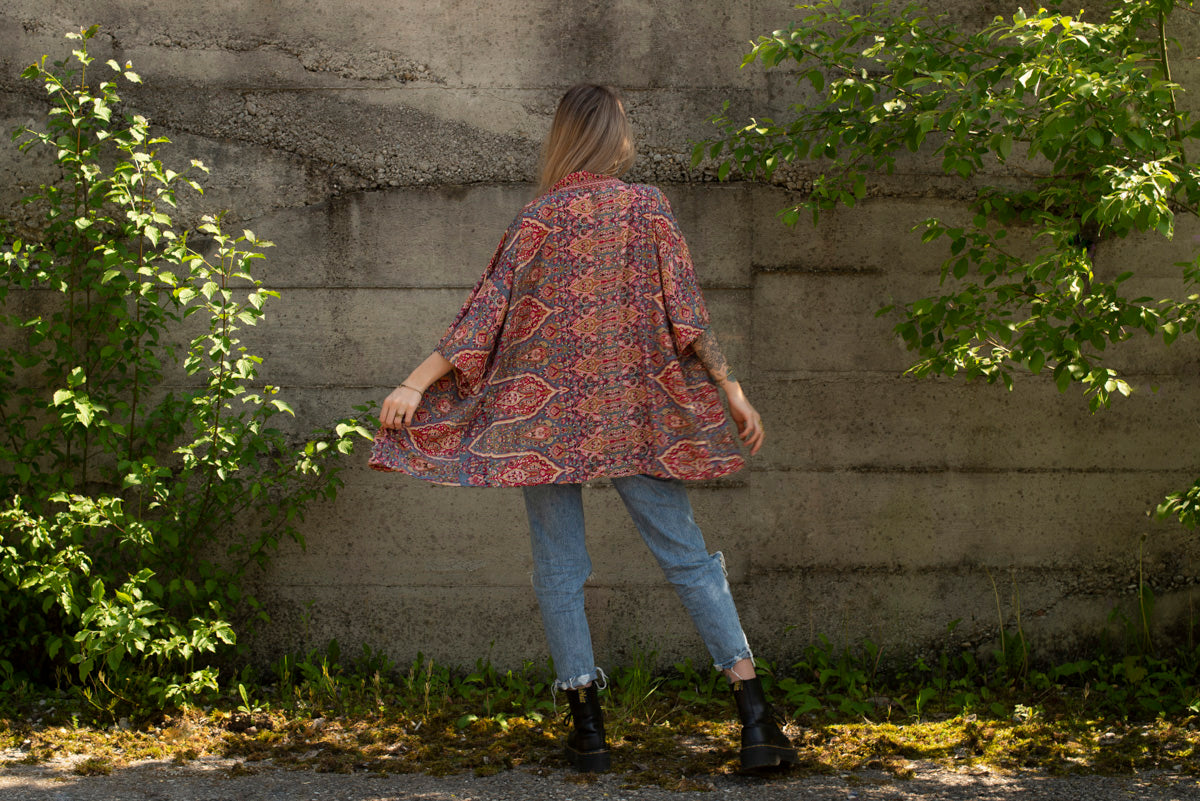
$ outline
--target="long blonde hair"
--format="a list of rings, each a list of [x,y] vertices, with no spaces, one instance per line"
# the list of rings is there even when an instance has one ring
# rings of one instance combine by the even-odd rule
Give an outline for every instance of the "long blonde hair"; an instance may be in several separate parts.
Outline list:
[[[632,164],[636,155],[631,128],[620,100],[611,88],[593,84],[578,84],[567,91],[560,101],[549,133],[543,148],[538,193],[545,193],[564,177],[576,171],[585,171],[616,176],[626,171]]]

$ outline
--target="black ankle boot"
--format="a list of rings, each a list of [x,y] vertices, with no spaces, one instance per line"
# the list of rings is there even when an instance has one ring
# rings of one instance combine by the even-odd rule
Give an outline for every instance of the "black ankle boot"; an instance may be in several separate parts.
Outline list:
[[[774,721],[771,707],[765,699],[760,678],[750,679],[733,682],[732,687],[742,725],[740,758],[743,769],[748,770],[776,767],[782,764],[799,764],[799,758],[790,741]]]
[[[594,682],[591,686],[567,690],[573,726],[573,730],[566,740],[565,749],[566,758],[579,772],[599,772],[609,770],[611,763],[611,756],[606,742],[602,711],[599,700],[597,687]]]

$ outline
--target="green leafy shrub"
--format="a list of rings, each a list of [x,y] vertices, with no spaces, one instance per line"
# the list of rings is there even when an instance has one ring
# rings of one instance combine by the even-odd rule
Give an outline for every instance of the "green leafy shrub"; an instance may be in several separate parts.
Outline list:
[[[0,491],[0,594],[0,679],[77,685],[97,703],[176,703],[216,685],[212,654],[235,643],[235,631],[263,614],[242,584],[249,567],[264,564],[283,539],[300,540],[296,525],[309,501],[333,497],[341,483],[329,456],[351,451],[355,437],[370,435],[356,419],[344,419],[297,447],[273,420],[292,412],[273,387],[254,384],[261,360],[240,343],[239,331],[260,321],[273,292],[252,275],[251,265],[271,243],[223,232],[219,218],[206,217],[195,231],[182,230],[172,219],[177,189],[202,190],[195,177],[207,171],[198,160],[180,173],[162,164],[145,117],[123,113],[116,80],[139,82],[129,63],[97,67],[112,80],[96,80],[87,47],[96,27],[69,36],[80,43],[69,62],[33,64],[22,76],[42,84],[51,105],[46,130],[22,129],[13,136],[23,151],[41,147],[53,153],[62,178],[27,201],[44,211],[44,226],[17,239],[6,224],[0,285]],[[172,389],[164,379],[168,366],[181,361],[185,387]]]
[[[1092,412],[1133,389],[1105,358],[1121,344],[1140,336],[1160,337],[1165,346],[1186,335],[1200,336],[1200,258],[1174,264],[1182,281],[1176,298],[1136,297],[1129,289],[1134,272],[1123,265],[1097,263],[1099,244],[1141,233],[1172,238],[1177,214],[1196,215],[1200,205],[1200,166],[1194,159],[1200,124],[1175,101],[1180,88],[1171,77],[1169,27],[1173,12],[1195,12],[1174,0],[1121,0],[1095,22],[1051,4],[1028,14],[1020,9],[973,32],[914,3],[900,8],[885,2],[868,7],[821,0],[797,6],[798,22],[757,39],[743,63],[792,72],[798,85],[786,119],[733,120],[718,114],[721,137],[696,146],[692,160],[720,159],[719,174],[770,175],[791,162],[812,170],[811,190],[798,204],[781,212],[786,223],[863,200],[871,175],[889,174],[908,151],[940,159],[940,169],[973,198],[969,223],[932,218],[923,222],[923,241],[949,243],[939,294],[883,309],[898,315],[895,331],[917,358],[908,372],[917,376],[963,376],[1011,386],[1021,374],[1049,374],[1062,392],[1081,385]],[[1199,481],[1161,503],[1157,513],[1194,527],[1200,520]],[[1002,177],[987,172],[998,164],[1009,168]]]

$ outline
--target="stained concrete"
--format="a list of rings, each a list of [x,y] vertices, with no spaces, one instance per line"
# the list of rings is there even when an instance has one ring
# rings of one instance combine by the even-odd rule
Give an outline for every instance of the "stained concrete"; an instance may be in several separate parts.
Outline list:
[[[733,116],[778,113],[810,91],[785,70],[736,69],[748,41],[794,19],[789,3],[750,2],[378,2],[111,0],[105,2],[9,0],[0,7],[0,125],[33,125],[46,113],[40,90],[15,77],[41,54],[66,54],[63,32],[99,22],[95,55],[132,60],[145,82],[121,90],[127,104],[173,140],[161,153],[169,163],[199,156],[213,169],[204,197],[182,196],[181,220],[216,211],[276,243],[259,273],[282,296],[244,341],[267,359],[260,378],[278,385],[297,411],[296,433],[327,424],[363,401],[382,398],[436,343],[515,213],[532,198],[538,147],[562,90],[579,79],[610,82],[622,89],[641,151],[629,178],[662,184],[690,243],[718,332],[770,435],[745,472],[693,487],[693,502],[712,549],[723,551],[751,642],[761,655],[791,660],[820,634],[852,647],[870,639],[897,661],[945,646],[947,625],[958,619],[953,638],[988,652],[1001,625],[1020,625],[1044,656],[1086,648],[1107,630],[1114,607],[1129,616],[1139,564],[1156,591],[1158,629],[1175,634],[1193,623],[1199,549],[1195,535],[1146,515],[1166,492],[1191,484],[1200,437],[1195,337],[1166,349],[1143,335],[1114,349],[1111,363],[1129,372],[1136,394],[1093,417],[1076,386],[1060,395],[1046,377],[1019,377],[1016,389],[903,376],[911,360],[878,307],[937,291],[943,245],[923,245],[912,229],[929,216],[962,220],[972,188],[940,174],[937,157],[904,154],[892,176],[873,176],[864,204],[786,229],[775,214],[796,197],[786,186],[714,183],[711,167],[690,168],[690,142],[713,132],[707,120],[728,99]],[[547,657],[532,592],[523,505],[519,491],[442,488],[365,469],[362,451],[348,462],[340,497],[311,510],[301,527],[308,547],[284,546],[257,586],[274,620],[253,641],[263,658],[337,639],[347,654],[368,643],[405,664],[419,652],[461,665],[486,655],[503,666]],[[654,650],[661,661],[704,660],[703,647],[606,481],[584,490],[595,572],[587,590],[599,660],[608,666]],[[1147,237],[1100,245],[1097,267],[1105,276],[1136,267],[1136,291],[1162,297],[1180,290],[1178,261],[1193,258],[1200,226],[1188,219],[1173,242]],[[0,149],[0,212],[21,227],[38,223],[18,199],[54,176],[48,159]],[[1016,4],[944,0],[935,6],[963,25],[977,25]],[[814,165],[804,162],[780,177],[794,191],[811,183]],[[1200,40],[1196,19],[1178,14],[1185,48]],[[994,164],[980,180],[1019,180],[1019,170]],[[1200,88],[1199,67],[1181,62],[1176,76]]]

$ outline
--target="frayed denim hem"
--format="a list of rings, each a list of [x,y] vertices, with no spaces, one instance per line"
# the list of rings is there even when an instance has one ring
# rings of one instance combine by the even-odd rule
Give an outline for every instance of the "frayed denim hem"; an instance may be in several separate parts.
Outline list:
[[[744,659],[753,659],[753,655],[750,649],[746,648],[735,656],[727,661],[719,663],[714,663],[714,667],[722,671],[732,669],[736,664]]]
[[[572,677],[564,681],[556,679],[553,685],[553,690],[569,690],[584,686],[596,680],[598,684],[598,689],[606,689],[607,685],[607,676],[601,668],[595,667],[594,672],[586,673],[580,676]]]

